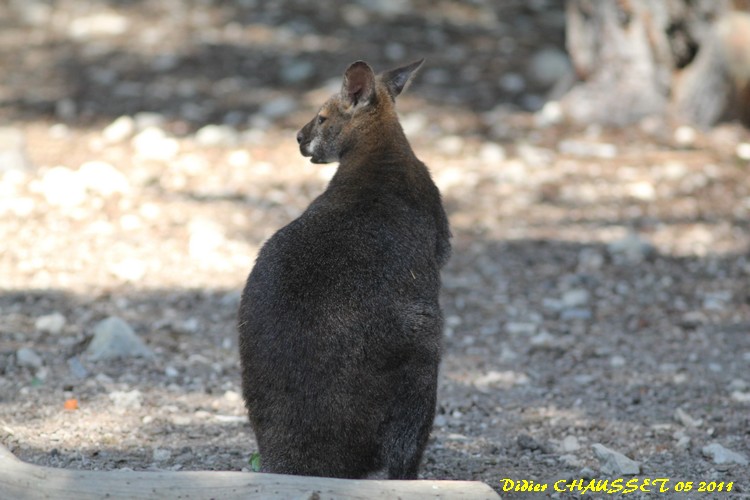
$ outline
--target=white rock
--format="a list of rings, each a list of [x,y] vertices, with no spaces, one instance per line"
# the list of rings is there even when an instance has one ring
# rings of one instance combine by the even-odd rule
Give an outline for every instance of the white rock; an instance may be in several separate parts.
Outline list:
[[[41,316],[35,321],[35,329],[40,332],[56,335],[60,333],[66,324],[66,320],[65,316],[58,312],[55,312],[50,314]]]
[[[86,351],[91,360],[109,360],[118,358],[137,357],[143,357],[150,358],[154,356],[152,352],[142,341],[125,321],[117,317],[110,317],[97,324],[94,328],[94,336]]]
[[[136,129],[135,120],[129,116],[121,116],[115,120],[102,131],[102,136],[105,142],[109,144],[121,143],[132,136]]]
[[[710,457],[715,464],[737,464],[745,466],[749,464],[747,457],[742,454],[734,452],[717,443],[712,443],[702,448],[702,452],[705,456]]]
[[[32,368],[41,368],[43,364],[43,360],[35,351],[30,348],[23,347],[17,350],[16,355],[16,363],[20,366]]]
[[[41,194],[50,205],[64,207],[73,207],[81,204],[87,199],[86,188],[81,179],[75,172],[68,168],[63,166],[56,166],[45,172],[39,182],[34,184],[33,189]]]
[[[627,194],[633,198],[644,201],[653,201],[656,197],[656,189],[654,185],[647,181],[638,181],[640,182],[631,183],[626,186]]]
[[[562,140],[558,145],[558,150],[560,153],[583,157],[608,158],[615,158],[619,152],[615,144],[586,141],[571,139]]]
[[[484,375],[477,377],[474,382],[476,386],[481,388],[496,387],[504,387],[509,388],[518,385],[522,385],[528,383],[529,379],[526,374],[508,370],[509,371],[498,371],[492,370]]]
[[[112,12],[102,12],[83,16],[75,16],[68,26],[68,31],[71,37],[82,40],[98,37],[114,36],[123,34],[128,30],[130,23],[129,19],[123,15]]]
[[[142,402],[142,393],[136,389],[137,390],[125,391],[113,391],[108,395],[113,404],[116,409],[120,410],[137,409],[141,408]]]
[[[138,282],[145,276],[148,269],[148,263],[142,260],[135,258],[127,258],[109,265],[109,271],[115,276],[124,281],[134,282]]]
[[[228,125],[221,125],[209,124],[198,130],[195,137],[197,143],[202,146],[212,147],[221,146],[231,146],[236,144],[238,140],[238,133],[234,128]]]
[[[198,218],[190,223],[189,228],[190,235],[188,251],[191,258],[198,260],[206,259],[219,249],[226,244],[226,238],[222,227],[212,221],[202,218]]]
[[[562,441],[560,445],[560,450],[566,453],[571,453],[579,450],[581,447],[578,440],[576,436],[568,435]]]
[[[620,355],[613,355],[610,359],[610,366],[614,368],[620,368],[626,365],[627,361],[626,358]]]
[[[559,124],[564,120],[564,114],[562,106],[559,101],[547,101],[538,112],[534,115],[535,124],[540,127],[546,127]]]
[[[750,403],[750,392],[745,392],[737,390],[736,391],[732,391],[730,395],[731,399],[737,402],[742,403]]]
[[[741,159],[746,161],[750,161],[750,143],[743,142],[737,145],[736,150],[736,155]]]
[[[678,127],[674,132],[674,140],[679,144],[683,146],[688,146],[693,144],[697,136],[695,129],[689,126],[684,125]]]
[[[180,147],[179,142],[175,139],[167,136],[163,130],[155,126],[149,126],[135,136],[131,141],[137,156],[142,159],[160,161],[167,161],[173,159],[179,151]]]
[[[697,428],[701,426],[704,420],[700,419],[695,419],[693,418],[683,410],[681,408],[677,408],[674,413],[674,417],[676,421],[680,423],[684,426],[690,428]]]
[[[537,332],[538,326],[537,324],[530,322],[510,322],[505,324],[505,328],[506,332],[510,335],[521,335],[528,336],[533,335]]]
[[[590,295],[588,291],[584,289],[573,289],[565,292],[564,293],[561,298],[562,303],[565,308],[573,308],[582,306],[588,304]]]
[[[499,144],[491,142],[484,142],[480,148],[479,155],[480,160],[486,163],[495,164],[502,162],[506,159],[506,153],[504,148]]]
[[[77,174],[82,178],[82,182],[89,190],[94,192],[103,196],[110,196],[116,193],[124,194],[130,190],[130,185],[128,179],[118,170],[110,164],[102,161],[89,161],[82,164]]]
[[[640,467],[639,463],[618,452],[610,449],[599,443],[595,443],[592,447],[601,464],[600,470],[606,474],[614,476],[634,475],[640,473]]]

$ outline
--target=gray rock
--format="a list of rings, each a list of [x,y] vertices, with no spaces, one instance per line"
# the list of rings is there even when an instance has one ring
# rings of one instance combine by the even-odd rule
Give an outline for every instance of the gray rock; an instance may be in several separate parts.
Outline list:
[[[16,354],[16,361],[19,366],[33,368],[41,368],[43,364],[43,360],[35,351],[30,348],[23,347],[17,350]]]
[[[717,443],[712,443],[702,448],[702,453],[706,456],[711,458],[714,464],[737,464],[746,466],[750,463],[747,457],[742,454],[732,451]]]
[[[571,309],[566,309],[561,312],[560,319],[564,321],[571,321],[580,320],[585,321],[591,319],[592,315],[591,309],[583,308],[569,308]]]
[[[141,408],[142,398],[142,393],[138,390],[133,390],[129,391],[114,391],[109,394],[109,398],[117,410],[122,411],[132,409],[137,409]]]
[[[600,468],[602,472],[613,476],[634,475],[640,473],[640,467],[639,463],[631,459],[620,453],[610,449],[599,443],[595,443],[592,447],[601,464]]]
[[[142,341],[125,321],[117,317],[110,317],[97,324],[94,328],[94,336],[86,351],[89,359],[96,361],[132,357],[152,358],[154,354]]]
[[[202,146],[214,147],[217,146],[234,146],[238,141],[238,133],[234,128],[228,125],[219,125],[209,124],[198,130],[195,137],[197,143]]]
[[[677,408],[674,413],[674,419],[681,424],[686,427],[691,428],[697,428],[701,426],[704,420],[700,419],[695,419],[693,418],[683,410],[681,408]]]
[[[303,82],[311,77],[314,73],[315,67],[312,62],[305,60],[294,60],[282,67],[280,75],[284,83],[289,84],[295,84]]]
[[[60,334],[66,323],[66,317],[59,312],[55,312],[50,314],[41,316],[35,321],[35,329],[40,332],[56,335]]]
[[[641,263],[653,254],[655,249],[651,243],[634,233],[632,233],[625,237],[610,243],[607,248],[613,259],[633,264]]]
[[[73,376],[79,379],[83,379],[88,377],[89,373],[87,369],[83,365],[78,357],[73,357],[67,360],[68,367]]]
[[[560,445],[560,450],[566,453],[571,453],[579,450],[581,447],[578,440],[576,436],[568,435],[562,441]]]
[[[295,110],[298,106],[297,102],[292,97],[278,97],[267,102],[261,106],[260,111],[261,114],[266,117],[273,120],[279,118],[288,114]]]

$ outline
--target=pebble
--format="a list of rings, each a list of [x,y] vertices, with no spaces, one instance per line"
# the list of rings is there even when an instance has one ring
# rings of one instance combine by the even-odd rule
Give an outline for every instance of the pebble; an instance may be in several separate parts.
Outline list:
[[[737,145],[736,150],[736,155],[741,159],[746,161],[750,161],[750,143],[744,142]]]
[[[562,140],[558,145],[558,151],[563,154],[581,157],[588,157],[609,159],[614,158],[618,155],[618,149],[614,144],[570,139]]]
[[[232,127],[228,125],[220,125],[210,124],[201,128],[196,132],[195,139],[199,145],[208,147],[225,146],[232,146],[237,144],[238,140],[238,132]]]
[[[292,85],[301,83],[312,77],[315,71],[315,66],[310,60],[295,60],[281,67],[280,76],[284,83]]]
[[[581,447],[578,440],[576,436],[568,435],[562,441],[560,445],[560,450],[566,453],[571,453],[579,450]]]
[[[703,447],[702,450],[703,455],[711,458],[714,464],[737,464],[746,466],[750,463],[745,455],[732,451],[717,443],[712,443]]]
[[[136,129],[136,124],[134,119],[129,116],[125,115],[119,117],[106,127],[102,132],[102,136],[105,142],[105,143],[112,144],[120,143],[131,137],[134,133]]]
[[[589,302],[590,295],[587,290],[578,288],[569,290],[563,293],[561,300],[563,307],[569,308],[573,308],[585,305]]]
[[[606,474],[614,476],[634,475],[640,473],[640,467],[639,463],[616,451],[610,449],[600,443],[592,444],[594,452],[601,464],[600,470]]]
[[[56,166],[46,171],[38,182],[33,183],[32,188],[35,191],[40,193],[50,205],[61,207],[74,207],[83,203],[87,197],[85,185],[81,182],[81,178],[72,170],[63,166]]]
[[[503,75],[498,82],[501,89],[506,92],[512,94],[516,94],[522,92],[526,87],[526,82],[524,78],[520,75],[512,72],[508,72]]]
[[[695,419],[688,414],[683,410],[681,408],[677,408],[674,413],[674,419],[681,424],[686,427],[691,428],[697,428],[701,426],[704,420],[700,419]]]
[[[746,392],[735,390],[737,391],[732,391],[730,395],[731,399],[737,402],[742,403],[750,404],[750,392]]]
[[[517,442],[520,448],[533,451],[541,448],[541,445],[532,437],[526,434],[518,435]]]
[[[108,396],[117,410],[141,409],[142,400],[142,393],[136,389],[129,391],[113,391]]]
[[[56,312],[38,317],[35,322],[35,329],[40,332],[55,335],[57,335],[61,333],[66,323],[66,319],[64,315],[58,312]]]
[[[16,362],[19,366],[33,368],[41,368],[43,364],[43,360],[34,350],[30,348],[25,347],[17,350],[16,355]]]
[[[538,326],[536,323],[528,322],[508,322],[505,326],[505,331],[510,335],[517,335],[530,336],[535,334],[538,330]]]
[[[628,363],[627,362],[626,358],[620,355],[615,355],[610,358],[610,366],[614,368],[620,368],[626,365]]]
[[[655,250],[652,244],[643,238],[634,233],[632,233],[621,239],[612,242],[606,247],[612,258],[617,261],[624,261],[631,264],[641,263],[653,254]]]
[[[162,462],[170,459],[172,455],[171,451],[167,449],[159,448],[155,448],[152,454],[153,460],[157,462]]]
[[[125,321],[117,317],[110,317],[97,324],[94,328],[94,336],[86,351],[89,358],[96,361],[132,357],[141,357],[150,358],[154,356],[152,351],[148,348]]]
[[[542,128],[559,124],[563,121],[564,117],[563,109],[559,101],[555,101],[551,100],[546,102],[539,111],[536,112],[534,116],[535,125]]]
[[[88,377],[89,373],[78,357],[73,357],[67,360],[68,367],[70,371],[73,376],[79,379],[83,379]]]
[[[581,467],[582,463],[576,455],[570,454],[562,454],[558,459],[562,464],[568,467]]]
[[[130,25],[129,19],[123,15],[112,12],[100,12],[94,14],[79,16],[75,16],[68,25],[68,33],[73,38],[81,40],[89,40],[95,38],[120,35],[126,33]]]
[[[121,194],[128,193],[130,186],[128,179],[118,170],[110,164],[102,161],[89,161],[82,164],[77,173],[88,190],[103,196],[110,196],[117,193]]]
[[[479,150],[479,156],[480,160],[486,163],[496,164],[502,162],[506,159],[506,153],[504,148],[499,144],[491,142],[484,142]]]
[[[180,150],[180,143],[175,139],[167,136],[163,130],[155,126],[149,126],[140,132],[132,139],[131,143],[135,150],[136,156],[143,160],[168,161],[174,158]]]

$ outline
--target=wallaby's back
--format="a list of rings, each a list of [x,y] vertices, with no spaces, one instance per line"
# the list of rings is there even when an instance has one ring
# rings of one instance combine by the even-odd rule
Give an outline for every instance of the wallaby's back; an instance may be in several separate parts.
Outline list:
[[[263,247],[243,293],[239,315],[240,345],[244,397],[260,449],[262,469],[269,472],[338,477],[360,477],[386,466],[390,478],[415,478],[433,420],[441,344],[442,317],[439,306],[440,270],[449,255],[449,228],[439,195],[426,167],[415,157],[399,125],[393,103],[422,61],[375,76],[364,62],[353,63],[346,72],[341,93],[333,96],[298,134],[301,153],[316,163],[339,161],[339,168],[327,188],[300,217],[277,232]]]

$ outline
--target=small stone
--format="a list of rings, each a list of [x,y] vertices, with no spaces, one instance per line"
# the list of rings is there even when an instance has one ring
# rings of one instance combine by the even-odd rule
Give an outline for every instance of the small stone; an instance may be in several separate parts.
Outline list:
[[[484,142],[480,148],[479,155],[480,160],[486,163],[495,164],[502,162],[506,159],[505,149],[501,145],[491,142]]]
[[[170,459],[172,455],[170,450],[161,448],[157,448],[153,450],[152,457],[155,462],[162,462]]]
[[[173,159],[179,151],[180,147],[179,142],[175,139],[167,136],[163,130],[155,126],[149,126],[135,136],[131,142],[138,157],[145,160],[166,161]]]
[[[30,348],[23,347],[17,350],[16,355],[16,362],[19,366],[33,368],[37,369],[42,367],[43,363],[42,359],[35,351]]]
[[[540,127],[547,127],[559,124],[563,121],[564,117],[563,109],[559,101],[547,101],[538,112],[534,115],[535,124]]]
[[[124,281],[132,282],[134,283],[140,281],[146,274],[148,266],[146,262],[140,259],[134,258],[126,258],[126,259],[113,263],[109,267],[109,271],[115,276]]]
[[[510,322],[505,324],[505,331],[510,335],[520,335],[527,336],[534,335],[538,329],[538,325],[534,323],[528,322]]]
[[[582,306],[588,303],[590,295],[588,291],[584,289],[574,289],[566,291],[562,296],[561,300],[564,307],[571,308]]]
[[[622,260],[632,264],[641,263],[654,253],[654,247],[647,241],[633,232],[624,238],[615,241],[609,244],[607,248],[613,259]]]
[[[86,199],[86,190],[81,178],[75,172],[68,168],[63,166],[56,166],[46,171],[38,183],[34,185],[34,190],[41,193],[46,200],[48,204],[61,207],[73,207],[82,204]]]
[[[560,450],[566,453],[571,453],[579,450],[581,447],[578,440],[576,436],[568,435],[562,441],[560,445]]]
[[[208,147],[225,146],[234,146],[238,141],[238,133],[234,128],[228,125],[221,125],[209,124],[199,129],[196,133],[195,139],[199,145]]]
[[[292,85],[301,83],[312,77],[315,71],[315,66],[311,61],[304,59],[302,60],[295,60],[283,66],[280,73],[281,78],[284,82],[284,83]]]
[[[564,454],[557,459],[564,465],[568,467],[576,467],[574,468],[581,467],[582,463],[576,455],[570,454]]]
[[[435,417],[433,424],[436,427],[441,428],[446,426],[447,424],[447,419],[444,415],[440,414]]]
[[[610,366],[614,368],[619,368],[624,367],[627,363],[627,362],[626,358],[620,355],[615,355],[610,358]]]
[[[139,357],[150,358],[154,356],[152,352],[142,341],[125,321],[117,317],[110,317],[97,324],[94,328],[94,336],[86,351],[89,358],[93,361],[132,357]]]
[[[142,393],[136,389],[137,390],[125,391],[113,391],[108,395],[114,406],[118,410],[123,411],[133,409],[140,409],[142,402]]]
[[[558,145],[558,151],[563,154],[582,157],[607,158],[615,158],[618,153],[618,149],[614,144],[570,139],[562,140]]]
[[[703,447],[702,450],[703,455],[711,458],[714,464],[737,464],[745,466],[749,464],[747,457],[742,454],[734,452],[717,443],[712,443]]]
[[[602,268],[605,262],[605,258],[599,250],[592,248],[584,248],[579,252],[578,259],[578,269],[585,272],[589,272],[596,271]]]
[[[520,75],[516,73],[509,72],[504,74],[499,81],[500,88],[504,91],[511,94],[516,94],[522,92],[526,87],[526,82],[524,78]]]
[[[115,120],[102,131],[102,136],[105,142],[105,143],[112,144],[121,143],[132,136],[136,129],[135,121],[132,117],[124,115],[126,116],[121,116]]]
[[[571,309],[566,309],[561,312],[560,319],[563,321],[584,321],[592,319],[592,313],[590,309],[584,308],[569,308]]]
[[[737,145],[736,150],[736,155],[741,159],[746,161],[750,161],[750,143],[743,142]]]
[[[533,451],[541,448],[541,445],[532,437],[526,434],[518,435],[517,442],[521,449],[525,449]]]
[[[704,420],[700,419],[695,419],[693,418],[683,410],[681,408],[677,408],[674,413],[674,419],[681,424],[686,427],[691,428],[697,428],[701,426]]]
[[[126,16],[113,12],[100,12],[88,15],[77,16],[72,19],[68,26],[68,32],[72,38],[83,40],[88,40],[94,38],[113,36],[125,34],[130,26],[130,21]]]
[[[640,473],[640,467],[639,463],[618,452],[610,449],[599,443],[595,443],[592,447],[601,464],[601,471],[605,473],[613,476],[634,475]]]
[[[79,379],[83,379],[88,377],[89,373],[78,357],[73,357],[67,360],[68,367],[70,371],[73,376]]]
[[[165,375],[170,378],[173,378],[178,376],[179,375],[179,371],[177,369],[170,365],[168,365],[165,369]]]
[[[736,391],[732,391],[730,395],[731,399],[737,402],[741,403],[750,404],[750,392]]]
[[[90,161],[82,164],[78,171],[78,175],[88,190],[106,197],[117,193],[122,194],[127,193],[130,188],[129,180],[118,170],[110,164],[102,161]]]
[[[35,321],[35,329],[40,332],[55,335],[57,335],[61,333],[66,323],[66,317],[59,312],[55,312],[50,314],[41,316]]]

